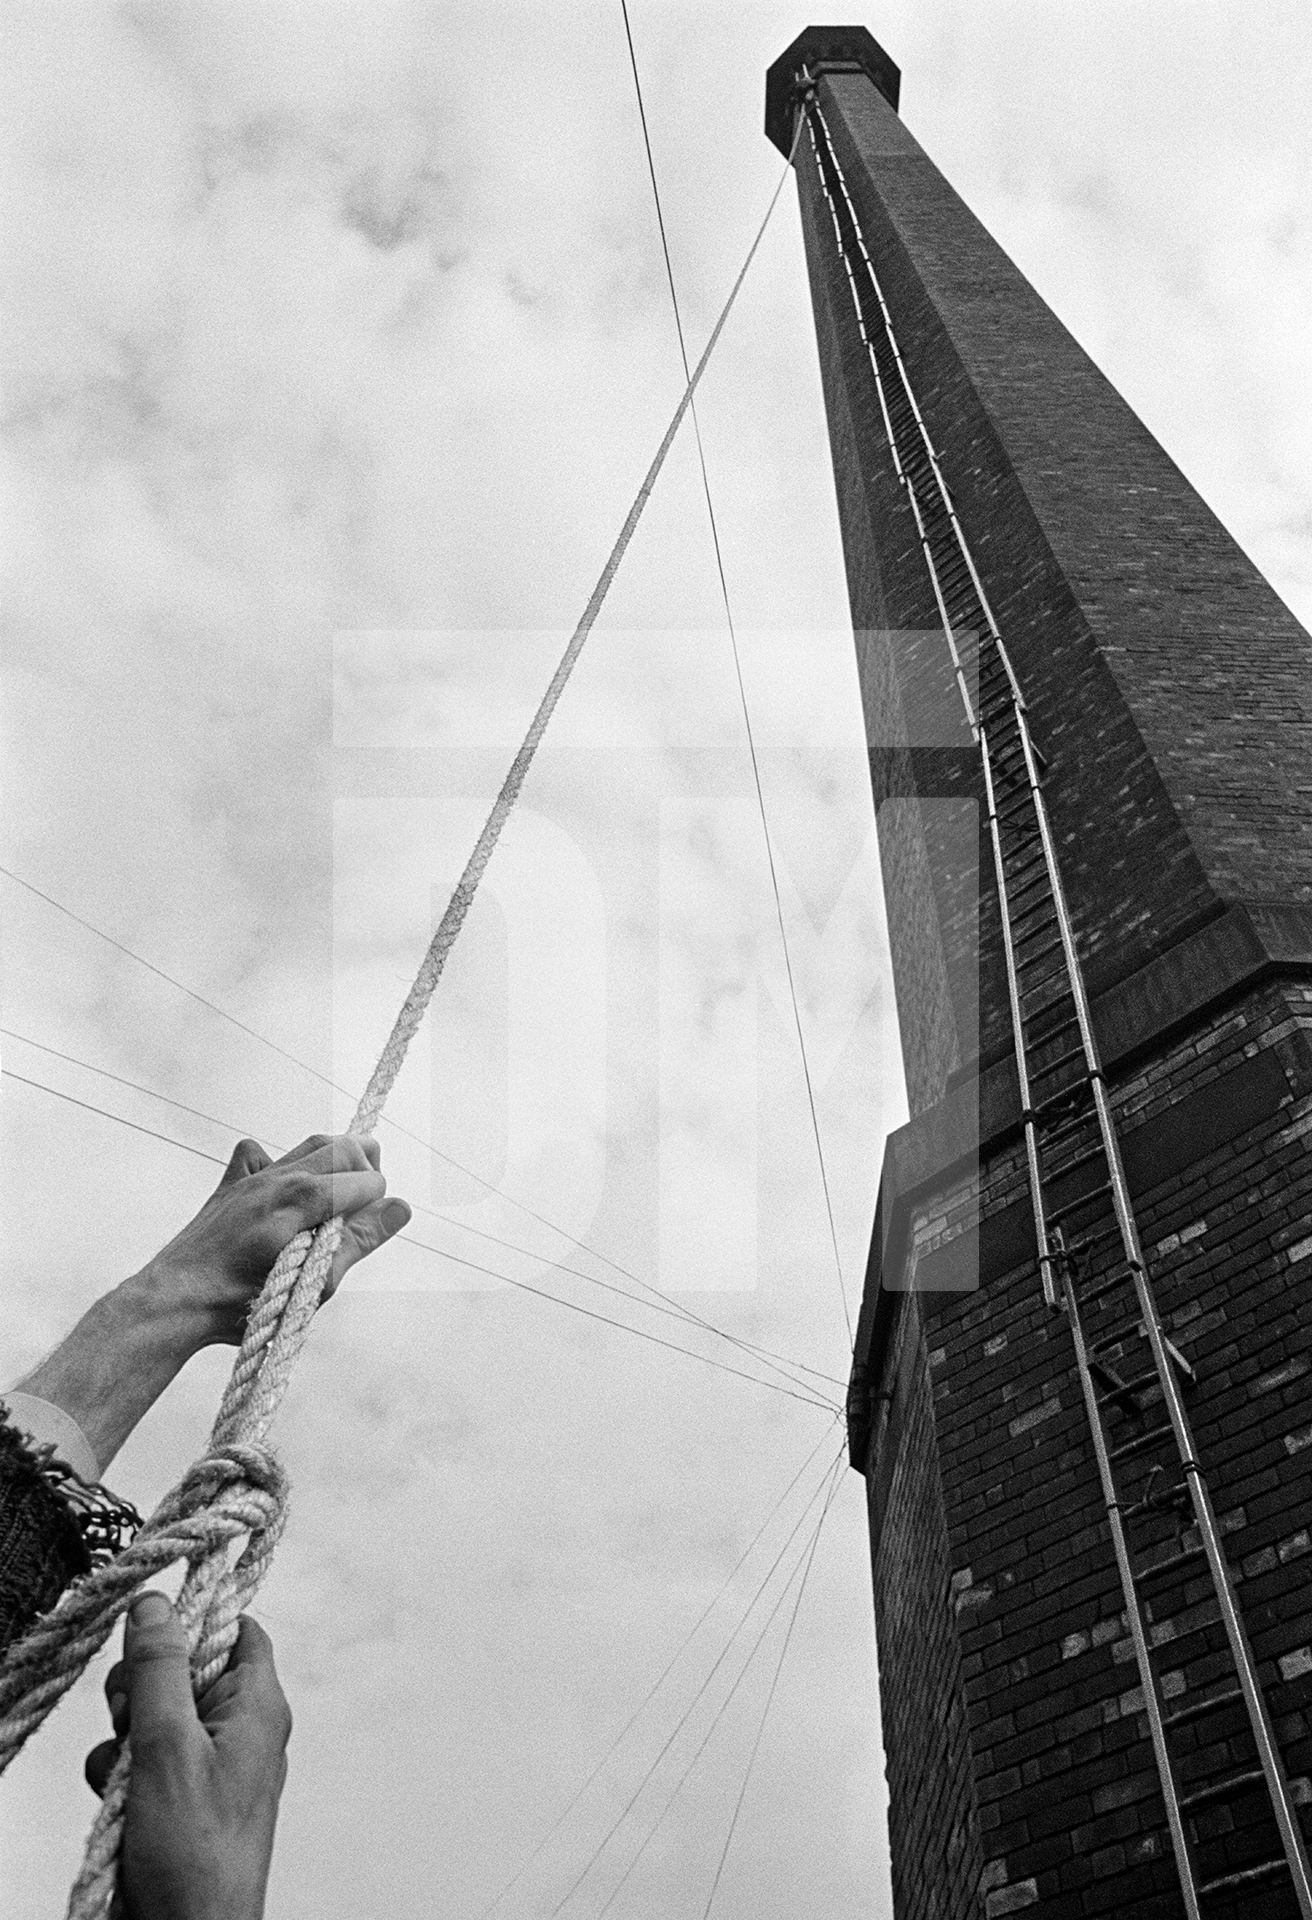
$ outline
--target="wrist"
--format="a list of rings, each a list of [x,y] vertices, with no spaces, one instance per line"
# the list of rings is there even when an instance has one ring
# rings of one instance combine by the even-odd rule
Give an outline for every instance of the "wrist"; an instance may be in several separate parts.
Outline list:
[[[15,1387],[63,1410],[80,1428],[98,1462],[101,1476],[133,1428],[196,1350],[208,1342],[203,1319],[152,1264],[96,1300],[64,1340]]]
[[[106,1295],[104,1303],[147,1363],[178,1371],[197,1352],[223,1338],[204,1302],[204,1290],[188,1281],[190,1276],[162,1257],[157,1257]]]

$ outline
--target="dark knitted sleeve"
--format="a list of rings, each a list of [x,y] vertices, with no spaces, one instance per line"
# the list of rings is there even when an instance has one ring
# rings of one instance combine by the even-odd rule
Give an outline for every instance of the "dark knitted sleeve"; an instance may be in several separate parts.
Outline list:
[[[67,1583],[91,1567],[92,1560],[76,1510],[58,1489],[58,1480],[29,1448],[0,1405],[0,1650],[20,1636],[36,1616],[54,1605]]]

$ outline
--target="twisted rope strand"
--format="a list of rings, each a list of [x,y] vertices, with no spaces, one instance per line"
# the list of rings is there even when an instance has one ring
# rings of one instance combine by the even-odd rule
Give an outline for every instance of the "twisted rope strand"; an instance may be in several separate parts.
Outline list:
[[[181,1561],[187,1569],[177,1605],[190,1651],[193,1691],[199,1695],[223,1670],[237,1635],[239,1618],[264,1577],[286,1521],[288,1477],[264,1442],[330,1275],[343,1224],[336,1216],[311,1233],[300,1233],[282,1250],[250,1312],[242,1343],[204,1453],[165,1497],[129,1547],[72,1586],[0,1663],[0,1772],[5,1768],[101,1648],[141,1585]],[[599,612],[765,232],[792,162],[791,154],[759,229],[580,619],[544,694],[408,993],[348,1130],[355,1137],[371,1136],[552,714]],[[131,1763],[129,1742],[124,1740],[68,1901],[67,1920],[103,1920],[115,1889]],[[243,1537],[246,1543],[230,1568],[229,1548]]]

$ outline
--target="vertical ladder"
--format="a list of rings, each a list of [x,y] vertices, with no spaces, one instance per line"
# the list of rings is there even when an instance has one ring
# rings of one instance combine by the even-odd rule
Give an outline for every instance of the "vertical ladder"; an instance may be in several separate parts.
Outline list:
[[[1182,1398],[1193,1370],[1167,1337],[1157,1313],[1129,1192],[1043,794],[1044,758],[1032,739],[1024,699],[905,368],[889,311],[811,78],[804,67],[797,81],[820,183],[873,376],[893,464],[911,507],[966,715],[978,745],[999,907],[1039,1266],[1045,1300],[1067,1316],[1185,1910],[1191,1920],[1250,1897],[1265,1903],[1278,1882],[1287,1880],[1303,1920],[1312,1920],[1312,1875]],[[1228,1668],[1199,1700],[1172,1709],[1154,1667],[1149,1596],[1202,1578],[1207,1604],[1188,1606],[1213,1667]],[[1197,1816],[1263,1795],[1279,1844],[1256,1860],[1227,1858],[1223,1872],[1203,1872]],[[1253,1753],[1245,1764],[1197,1775],[1180,1733],[1215,1715],[1221,1751],[1244,1729]],[[960,650],[972,634],[979,644],[976,699],[967,683]]]

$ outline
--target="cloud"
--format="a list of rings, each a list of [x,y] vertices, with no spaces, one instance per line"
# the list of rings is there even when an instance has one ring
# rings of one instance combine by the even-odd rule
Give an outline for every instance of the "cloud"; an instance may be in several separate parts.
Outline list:
[[[9,861],[55,895],[322,1071],[360,1073],[391,1018],[432,903],[409,879],[445,854],[399,831],[333,849],[333,797],[487,801],[595,577],[682,386],[620,20],[609,10],[180,1],[88,8],[42,3],[10,11],[7,242],[16,288],[7,317],[10,579],[5,716]],[[297,1489],[291,1528],[263,1600],[299,1719],[272,1906],[285,1915],[354,1914],[477,1911],[536,1844],[641,1699],[823,1427],[826,1416],[510,1288],[462,1294],[436,1256],[399,1244],[316,1327],[279,1427]],[[847,1345],[694,447],[678,444],[523,796],[561,842],[535,880],[556,883],[572,846],[606,909],[604,1103],[567,1070],[526,1102],[525,1201],[548,1217],[591,1177],[590,1238],[633,1274],[704,1288],[752,1267],[755,1292],[698,1292],[697,1310],[841,1377]],[[894,4],[880,30],[904,66],[906,119],[1291,599],[1308,610],[1305,33],[1281,5],[1235,15],[1181,6],[971,8]],[[786,193],[703,389],[700,412],[819,1103],[848,1294],[863,1268],[881,1143],[903,1102],[829,462],[796,212]],[[865,1519],[848,1480],[821,1549],[722,1890],[725,1912],[836,1914],[888,1906]],[[283,1143],[346,1111],[317,1083],[32,899],[7,896],[7,1023]],[[785,6],[660,7],[634,21],[689,343],[705,339],[779,173],[760,128],[762,71],[802,24]],[[33,1092],[10,1090],[7,1211],[15,1366],[176,1228],[218,1170]],[[506,1157],[506,1022],[495,915],[457,953],[437,1043],[398,1089],[398,1115],[427,1132],[423,1061],[450,1064],[439,1144],[482,1171]],[[58,1904],[88,1815],[79,1764],[104,1715],[87,1683],[7,1779],[3,1814],[17,1920]],[[633,1911],[682,1911],[705,1896],[766,1688],[758,1668],[632,1884]],[[148,1502],[198,1444],[228,1356],[203,1355],[124,1452],[115,1484]],[[552,1259],[628,1284],[509,1203],[484,1222],[525,1254],[433,1230],[433,1241],[606,1312],[631,1313]],[[523,1886],[519,1912],[550,1911],[678,1716],[664,1703]],[[665,1082],[690,1205],[660,1214],[661,943],[686,1010]],[[225,1131],[63,1068],[65,1089],[220,1152]],[[661,807],[743,808],[744,829],[677,843],[661,904]],[[387,1135],[392,1186],[428,1199],[428,1157]],[[725,1035],[751,999],[759,1043],[744,1059]],[[332,882],[350,905],[334,979]],[[543,969],[579,964],[562,922]]]

